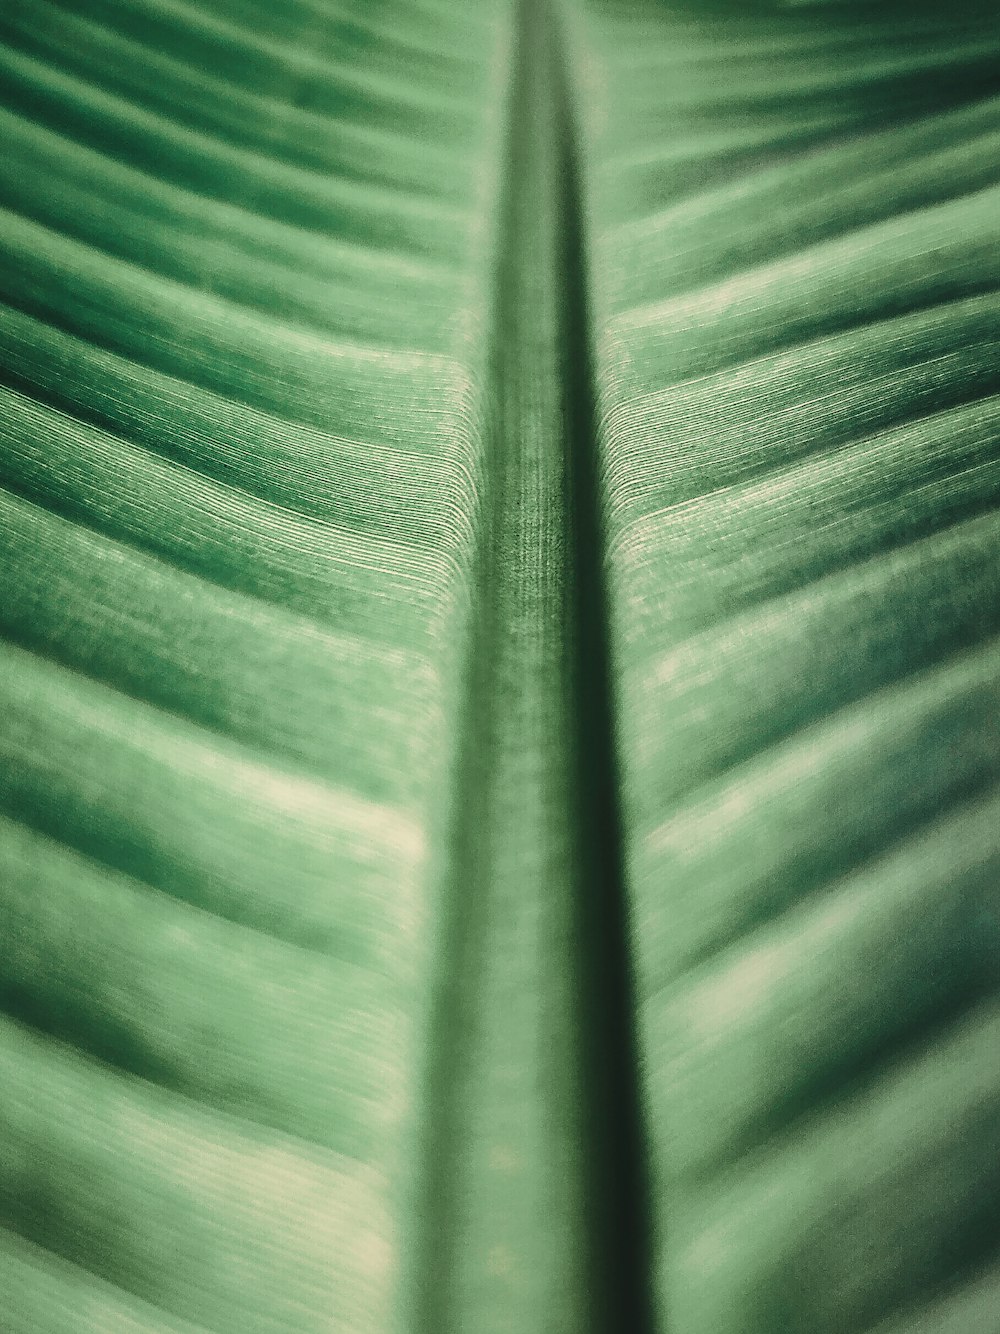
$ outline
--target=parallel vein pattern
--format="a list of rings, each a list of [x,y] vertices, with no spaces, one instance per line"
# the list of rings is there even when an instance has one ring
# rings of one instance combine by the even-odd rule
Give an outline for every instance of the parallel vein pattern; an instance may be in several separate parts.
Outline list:
[[[508,41],[506,14],[425,2],[380,6],[135,3],[59,5],[8,6],[0,20],[3,224],[0,544],[4,555],[2,682],[0,1073],[0,1323],[18,1334],[70,1331],[387,1331],[409,1325],[421,1201],[429,1013],[443,963],[441,894],[482,480],[486,342]]]
[[[27,1334],[965,1334],[996,1329],[1000,1297],[1000,914],[1000,37],[987,4],[601,0],[468,4],[450,0],[14,0],[0,17],[0,536],[5,589],[0,612],[0,1327]]]
[[[590,260],[629,886],[646,1114],[650,1124],[660,1323],[673,1334],[993,1329],[998,1275],[997,875],[1000,760],[1000,417],[998,403],[1000,53],[994,20],[974,7],[767,6],[595,4],[577,27],[580,111],[586,128]]]

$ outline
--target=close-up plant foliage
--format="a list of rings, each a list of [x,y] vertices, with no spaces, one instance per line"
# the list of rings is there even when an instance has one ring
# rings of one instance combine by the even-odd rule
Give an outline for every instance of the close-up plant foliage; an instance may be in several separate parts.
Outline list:
[[[0,539],[5,568],[0,609],[0,1331],[25,1334],[988,1334],[1000,1327],[1000,31],[994,4],[825,0],[11,0],[0,8]]]

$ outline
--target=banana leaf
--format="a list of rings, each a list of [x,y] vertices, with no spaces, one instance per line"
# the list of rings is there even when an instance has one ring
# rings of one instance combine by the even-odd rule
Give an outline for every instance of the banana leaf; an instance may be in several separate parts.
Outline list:
[[[992,5],[807,0],[16,0],[0,13],[0,550],[0,1329],[23,1334],[967,1334],[1000,1330],[1000,36]]]

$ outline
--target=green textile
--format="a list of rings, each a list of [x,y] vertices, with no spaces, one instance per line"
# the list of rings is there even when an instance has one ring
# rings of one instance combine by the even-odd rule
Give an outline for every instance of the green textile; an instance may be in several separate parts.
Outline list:
[[[1000,1324],[1000,33],[991,4],[845,0],[16,0],[0,13],[0,501],[0,1331],[35,1334],[988,1334]]]

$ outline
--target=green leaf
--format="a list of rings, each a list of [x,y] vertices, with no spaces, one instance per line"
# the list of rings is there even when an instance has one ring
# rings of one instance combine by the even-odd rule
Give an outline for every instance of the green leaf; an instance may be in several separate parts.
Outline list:
[[[340,0],[24,0],[1,15],[0,545],[6,565],[0,612],[0,1289],[11,1334],[391,1334],[800,1334],[961,1334],[991,1327],[997,1301],[1000,784],[1000,237],[1000,40],[988,5],[757,2]]]
[[[998,324],[997,59],[995,26],[985,11],[839,5],[662,8],[602,3],[579,31],[585,135],[605,515],[635,991],[649,1135],[657,1306],[663,1328],[683,1334],[751,1334],[866,1330],[888,1317],[894,1329],[971,1329],[996,1296],[998,1073],[998,735],[1000,595]]]

